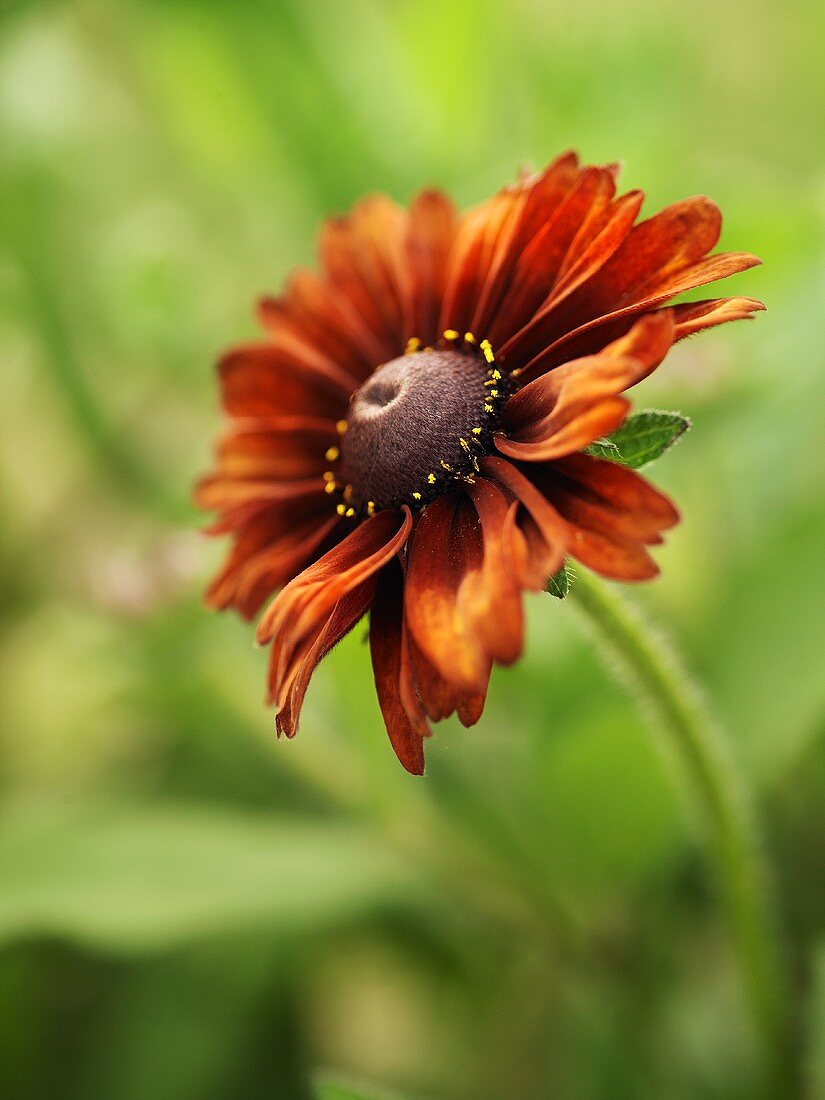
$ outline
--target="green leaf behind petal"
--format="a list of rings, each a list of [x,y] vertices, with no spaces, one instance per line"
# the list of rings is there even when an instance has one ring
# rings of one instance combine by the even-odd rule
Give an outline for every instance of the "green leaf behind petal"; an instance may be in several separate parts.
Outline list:
[[[637,469],[650,464],[670,449],[691,426],[690,420],[677,412],[650,409],[638,412],[628,417],[619,429],[606,439],[598,440],[585,449],[587,453],[616,462],[633,469]]]

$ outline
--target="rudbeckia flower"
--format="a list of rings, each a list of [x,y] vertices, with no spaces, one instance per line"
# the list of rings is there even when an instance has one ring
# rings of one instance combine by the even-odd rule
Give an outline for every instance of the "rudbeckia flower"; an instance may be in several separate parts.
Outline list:
[[[232,537],[232,550],[207,594],[208,604],[253,617],[277,590],[258,624],[257,641],[271,647],[267,690],[279,734],[294,736],[309,679],[320,660],[366,615],[377,695],[393,748],[407,771],[421,774],[430,724],[455,712],[466,727],[479,721],[493,664],[511,665],[523,652],[523,592],[541,591],[569,557],[607,578],[639,582],[658,572],[649,551],[680,518],[672,502],[633,470],[592,452],[592,444],[620,428],[631,406],[625,392],[657,368],[676,340],[764,308],[750,297],[719,298],[668,306],[677,295],[756,265],[754,255],[711,252],[720,237],[721,212],[704,196],[684,200],[637,224],[643,192],[616,193],[616,167],[584,167],[568,152],[539,174],[527,175],[464,215],[438,190],[425,190],[405,209],[382,195],[365,198],[348,215],[328,220],[320,234],[320,271],[293,273],[282,296],[262,299],[257,310],[266,338],[231,349],[218,364],[223,405],[230,424],[218,443],[216,470],[197,486],[198,504],[219,514],[209,532]]]

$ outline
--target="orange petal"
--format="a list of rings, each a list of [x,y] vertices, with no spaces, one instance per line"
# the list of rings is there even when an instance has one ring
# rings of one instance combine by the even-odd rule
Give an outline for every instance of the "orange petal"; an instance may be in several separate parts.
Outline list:
[[[534,344],[539,354],[523,367],[522,378],[528,380],[536,377],[575,357],[595,352],[607,342],[620,336],[638,316],[652,311],[679,294],[748,269],[762,262],[751,254],[731,253],[712,256],[673,275],[667,282],[660,285],[657,290],[611,312],[597,312],[593,318],[575,322],[568,331],[556,325]],[[538,327],[532,336],[538,337]],[[544,344],[544,350],[538,350]]]
[[[617,395],[648,375],[662,361],[673,340],[673,319],[668,311],[660,311],[642,318],[628,334],[606,347],[600,354],[572,361],[530,382],[515,394],[505,406],[502,423],[506,436],[496,436],[496,447],[502,454],[529,461],[544,461],[574,452],[615,429],[623,420],[630,405]]]
[[[482,569],[483,543],[477,514],[471,502],[464,496],[452,494],[437,499],[420,514],[410,546],[405,601],[406,620],[417,644],[443,678],[462,691],[482,693],[487,681],[491,663],[481,640],[469,625],[463,602],[467,577]]]
[[[522,655],[524,628],[521,592],[510,567],[507,518],[509,510],[509,497],[494,482],[477,477],[467,490],[480,519],[483,548],[481,568],[468,574],[461,591],[461,599],[468,630],[473,632],[492,661],[506,665],[512,664]]]
[[[675,332],[675,342],[705,329],[738,319],[750,319],[753,314],[766,308],[762,302],[756,299],[745,297],[731,297],[722,299],[707,300],[683,304],[673,307],[674,319],[676,323]]]

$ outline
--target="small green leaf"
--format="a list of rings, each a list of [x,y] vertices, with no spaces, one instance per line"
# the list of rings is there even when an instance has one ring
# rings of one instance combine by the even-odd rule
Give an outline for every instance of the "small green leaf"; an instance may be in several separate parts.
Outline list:
[[[671,448],[691,426],[690,420],[679,413],[652,409],[641,411],[632,415],[607,439],[598,440],[586,448],[587,453],[611,460],[633,469],[641,468],[651,463]]]
[[[571,574],[566,565],[567,564],[563,564],[556,574],[553,575],[548,582],[546,591],[553,596],[559,599],[564,599],[569,593],[571,581]]]
[[[622,461],[619,449],[615,443],[609,438],[604,437],[595,441],[585,448],[586,452],[597,457],[603,458],[618,462]]]

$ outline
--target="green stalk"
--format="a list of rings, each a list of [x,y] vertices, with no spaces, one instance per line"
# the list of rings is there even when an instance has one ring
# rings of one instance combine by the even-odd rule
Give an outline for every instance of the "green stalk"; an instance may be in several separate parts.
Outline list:
[[[748,793],[717,728],[709,720],[698,692],[668,644],[617,593],[586,571],[577,570],[570,594],[602,646],[610,663],[632,690],[679,769],[703,833],[738,962],[744,992],[764,1059],[765,1080],[768,1096],[793,1096],[798,1085],[789,989],[771,887]]]

